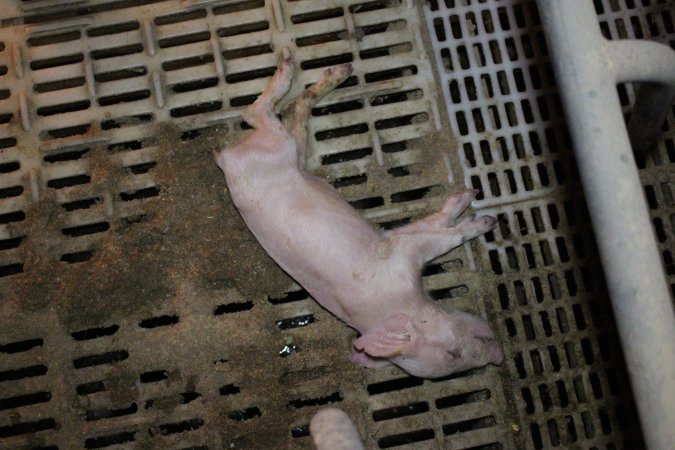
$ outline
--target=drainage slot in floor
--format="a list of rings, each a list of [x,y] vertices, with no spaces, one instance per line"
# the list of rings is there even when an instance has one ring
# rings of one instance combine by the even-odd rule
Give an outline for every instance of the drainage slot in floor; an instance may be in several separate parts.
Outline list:
[[[5,163],[0,163],[0,174],[5,173],[10,173],[16,171],[20,169],[21,165],[18,161],[13,161]]]
[[[273,75],[276,71],[276,67],[269,67],[265,68],[259,69],[226,75],[225,79],[227,83],[233,84],[241,82],[248,81],[256,79],[269,77]]]
[[[395,103],[412,100],[417,100],[423,98],[423,91],[420,89],[413,89],[415,90],[401,91],[403,92],[390,93],[376,96],[371,98],[370,101],[371,106],[378,106]]]
[[[255,102],[259,95],[260,94],[253,94],[251,95],[247,95],[236,97],[230,98],[230,106],[234,108],[239,107],[247,106]]]
[[[188,92],[201,89],[205,89],[213,87],[218,84],[218,76],[209,78],[197,80],[175,84],[171,86],[171,90],[175,93],[179,93]]]
[[[82,251],[64,254],[61,256],[60,261],[65,262],[71,264],[88,261],[93,257],[94,252],[91,250]]]
[[[221,101],[214,101],[210,102],[206,102],[198,104],[185,106],[171,109],[170,113],[171,117],[177,118],[200,114],[210,112],[217,111],[222,108],[223,102]]]
[[[110,144],[107,147],[108,151],[113,154],[118,152],[130,150],[138,150],[147,146],[152,145],[148,139],[148,141],[136,140],[120,142]]]
[[[291,436],[294,438],[299,438],[303,437],[310,436],[309,424],[305,424],[305,425],[298,426],[291,429]]]
[[[368,178],[366,174],[360,174],[358,175],[343,177],[333,180],[331,183],[336,189],[348,186],[357,185],[366,183]]]
[[[24,192],[24,190],[23,186],[12,186],[14,187],[4,188],[0,189],[0,199],[9,198],[19,196]]]
[[[325,67],[332,66],[340,64],[349,63],[353,62],[353,55],[350,53],[345,53],[336,55],[309,60],[301,62],[300,66],[304,70],[308,70]]]
[[[164,370],[158,370],[154,371],[151,371],[140,374],[140,383],[149,383],[156,382],[164,380],[168,378],[168,373]]]
[[[443,433],[446,435],[450,435],[463,432],[485,428],[495,425],[496,423],[494,416],[488,416],[480,418],[467,420],[445,425],[442,426]]]
[[[79,31],[71,31],[43,36],[34,36],[27,39],[26,42],[29,47],[35,47],[60,43],[79,39],[81,35]]]
[[[12,409],[31,405],[49,402],[53,395],[49,392],[37,392],[29,394],[6,398],[0,398],[0,410]]]
[[[440,398],[435,401],[436,408],[441,409],[459,406],[476,402],[487,400],[491,398],[491,391],[486,389],[465,393],[457,394]]]
[[[240,48],[238,49],[226,50],[222,52],[222,55],[225,60],[232,60],[250,57],[274,52],[270,44],[262,44],[262,45]]]
[[[405,377],[392,380],[380,382],[368,385],[367,388],[369,395],[375,395],[404,389],[423,385],[424,380],[416,377]]]
[[[233,420],[238,421],[242,421],[249,420],[255,417],[259,417],[262,415],[260,409],[254,406],[255,407],[251,407],[244,409],[231,411],[227,413],[228,417]]]
[[[96,82],[101,83],[109,82],[132,78],[147,75],[147,69],[143,66],[138,66],[136,67],[123,69],[106,72],[95,74],[94,78]]]
[[[428,195],[435,186],[427,186],[406,191],[392,194],[391,199],[392,203],[399,203],[412,201],[419,200],[423,198]]]
[[[41,431],[53,429],[57,427],[55,420],[51,418],[47,418],[38,421],[19,423],[7,426],[0,426],[0,438],[4,438],[21,435],[35,433]]]
[[[25,352],[37,347],[42,347],[45,341],[41,338],[34,338],[36,339],[31,339],[9,343],[8,344],[0,345],[0,353],[12,354]]]
[[[329,105],[320,107],[312,108],[312,116],[317,117],[326,115],[335,114],[356,110],[363,109],[364,101],[359,99]]]
[[[143,46],[139,43],[133,44],[122,46],[105,49],[94,50],[90,52],[90,55],[93,60],[99,60],[103,59],[123,56],[143,52]]]
[[[43,93],[55,91],[77,87],[85,85],[85,77],[75,77],[69,79],[54,81],[50,82],[38,83],[34,85],[34,91],[38,93]]]
[[[100,106],[107,106],[138,101],[149,98],[151,94],[150,90],[146,89],[142,90],[113,95],[109,96],[101,97],[97,100]]]
[[[82,330],[70,333],[72,338],[77,341],[83,341],[90,340],[112,335],[116,333],[119,329],[119,325],[111,325],[111,326],[92,328]]]
[[[30,68],[35,71],[70,64],[81,63],[84,59],[83,53],[78,53],[76,54],[66,55],[57,57],[30,61]]]
[[[454,298],[465,297],[468,295],[469,291],[467,286],[463,285],[453,286],[448,288],[444,288],[432,290],[429,291],[429,296],[434,300],[450,299]]]
[[[403,219],[388,221],[378,222],[377,224],[381,229],[386,230],[392,230],[401,227],[410,223],[411,223],[411,219],[409,218],[405,218]]]
[[[128,166],[128,168],[132,173],[136,175],[143,174],[147,173],[150,169],[154,168],[157,164],[156,162],[152,161],[153,162],[149,162]]]
[[[309,294],[306,290],[302,289],[301,290],[289,292],[279,297],[268,297],[268,300],[271,304],[276,305],[294,302],[297,301],[305,300],[309,298]]]
[[[13,212],[4,214],[0,214],[0,225],[9,224],[9,223],[18,222],[24,221],[26,217],[25,213],[22,211]]]
[[[303,399],[299,399],[291,400],[287,403],[291,406],[297,409],[316,406],[324,405],[332,403],[340,402],[344,399],[339,392],[335,392],[327,396],[313,398]]]
[[[90,107],[91,103],[88,99],[64,104],[49,106],[41,107],[37,109],[36,113],[40,116],[48,116],[78,111],[84,110]]]
[[[16,138],[10,137],[8,138],[0,138],[0,149],[14,147],[18,144]]]
[[[351,201],[349,203],[352,207],[359,210],[368,209],[379,207],[384,205],[384,199],[381,197],[372,197]]]
[[[327,33],[319,34],[298,38],[296,38],[295,42],[298,47],[302,47],[321,44],[331,42],[342,40],[348,37],[346,30],[340,30]]]
[[[379,410],[373,412],[373,421],[379,421],[389,420],[393,419],[427,412],[429,411],[429,406],[427,402],[418,402],[416,403],[411,403],[406,405],[393,407]]]
[[[129,21],[131,22],[126,22],[96,27],[92,27],[87,29],[87,36],[92,37],[98,37],[108,35],[118,34],[122,33],[136,30],[140,28],[139,22],[135,21]]]
[[[371,83],[389,80],[418,74],[418,70],[416,66],[411,65],[403,67],[392,69],[369,73],[365,74],[365,79],[366,83]]]
[[[147,113],[145,114],[140,114],[120,117],[113,119],[107,119],[101,121],[101,129],[106,130],[125,127],[138,125],[154,121],[154,117],[152,113]]]
[[[58,152],[62,149],[56,150],[55,153],[48,154],[43,157],[44,161],[48,163],[53,163],[67,161],[72,161],[77,160],[81,158],[88,153],[92,149],[88,148],[83,148],[81,149]]]
[[[402,177],[409,176],[411,171],[407,168],[409,167],[402,166],[400,167],[393,167],[389,169],[387,169],[387,173],[394,177]]]
[[[135,191],[123,192],[119,194],[121,201],[129,201],[145,199],[155,197],[159,195],[160,187],[154,186]]]
[[[40,139],[44,141],[45,140],[63,138],[86,134],[91,128],[91,124],[83,124],[79,125],[55,129],[44,131],[40,133]]]
[[[372,155],[373,149],[369,147],[349,151],[327,155],[323,155],[321,159],[322,165],[327,165],[340,163],[348,161],[358,160]]]
[[[62,233],[67,236],[72,237],[76,237],[93,234],[104,232],[110,229],[110,224],[107,222],[100,222],[98,223],[88,224],[79,226],[71,227],[66,228],[62,229]]]
[[[162,435],[167,435],[180,433],[192,431],[199,429],[205,422],[199,418],[195,418],[175,423],[161,425],[158,427]]]
[[[251,23],[237,25],[235,26],[222,28],[217,30],[218,36],[223,37],[228,37],[237,35],[262,31],[269,29],[269,21],[260,21]]]
[[[139,327],[149,329],[166,326],[171,326],[177,324],[179,321],[179,317],[176,315],[164,315],[142,320],[139,324]]]
[[[86,395],[95,394],[93,393],[101,392],[106,390],[105,385],[103,381],[94,381],[96,382],[91,382],[80,384],[76,386],[76,393],[81,396]]]
[[[368,132],[369,128],[366,123],[357,124],[349,126],[326,130],[316,132],[315,137],[317,141],[329,140],[352,135],[362,134]]]
[[[132,403],[131,405],[125,408],[112,409],[104,408],[86,411],[84,418],[86,422],[96,421],[103,419],[119,417],[134,414],[138,411],[138,407],[136,403]]]
[[[91,176],[84,174],[80,174],[82,175],[78,175],[67,177],[54,179],[47,181],[47,186],[51,188],[58,189],[80,185],[86,184],[91,181]]]
[[[154,19],[155,25],[159,26],[183,22],[186,21],[204,18],[207,14],[206,10],[202,9],[195,10],[190,10],[183,12],[167,15],[157,17]]]
[[[121,432],[97,437],[93,438],[89,438],[85,440],[85,449],[97,449],[111,446],[113,445],[126,443],[135,441],[135,436],[136,432],[134,431],[132,432]]]
[[[16,369],[12,369],[0,372],[0,382],[8,381],[17,380],[45,375],[48,369],[44,364],[35,365]]]
[[[162,63],[162,67],[166,72],[170,71],[187,68],[194,67],[211,63],[214,61],[213,55],[209,53],[197,56],[166,61]]]
[[[315,319],[312,313],[307,315],[304,315],[286,319],[278,320],[275,323],[278,328],[282,330],[304,327],[314,323]]]
[[[73,364],[74,368],[78,369],[100,365],[115,363],[126,360],[129,356],[129,353],[125,350],[118,350],[101,354],[89,355],[77,358],[73,360]]]
[[[185,45],[209,40],[211,36],[209,31],[200,32],[177,36],[169,38],[160,39],[158,44],[160,49],[167,48]]]
[[[423,429],[400,434],[393,435],[382,438],[378,440],[378,445],[380,449],[389,448],[433,439],[435,435],[433,429]]]
[[[294,24],[298,24],[329,19],[331,18],[340,17],[344,15],[344,10],[340,7],[335,8],[312,12],[308,13],[298,14],[291,16],[291,22]]]
[[[80,200],[64,203],[60,206],[68,212],[76,211],[74,210],[88,209],[93,206],[97,203],[102,201],[101,197],[92,198]]]
[[[359,51],[359,57],[363,60],[382,57],[408,52],[412,51],[412,44],[408,42],[394,45],[390,45]]]
[[[239,387],[232,384],[227,384],[229,385],[222,386],[219,390],[220,395],[221,395],[225,396],[238,394],[240,392],[240,388]]]
[[[254,305],[252,301],[247,301],[245,302],[233,302],[231,303],[218,305],[215,309],[213,314],[216,316],[221,315],[234,313],[246,311],[252,309]]]
[[[380,130],[417,124],[428,122],[429,116],[426,112],[422,113],[419,113],[403,116],[379,120],[375,121],[375,129]]]

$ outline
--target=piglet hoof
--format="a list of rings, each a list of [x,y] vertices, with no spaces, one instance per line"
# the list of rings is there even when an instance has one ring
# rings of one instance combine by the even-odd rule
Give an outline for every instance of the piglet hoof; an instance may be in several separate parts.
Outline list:
[[[453,227],[453,231],[460,234],[462,242],[465,242],[490,231],[496,227],[498,220],[492,216],[483,216],[476,218],[474,214],[462,220],[457,226]]]

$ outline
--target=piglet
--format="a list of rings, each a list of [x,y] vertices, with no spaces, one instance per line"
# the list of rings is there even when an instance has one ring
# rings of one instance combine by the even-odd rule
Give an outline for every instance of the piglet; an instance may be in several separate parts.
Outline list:
[[[309,425],[312,441],[313,449],[318,450],[365,450],[357,430],[349,416],[339,408],[325,408],[316,413],[312,418]]]
[[[278,67],[269,86],[243,113],[243,117],[255,130],[239,143],[213,154],[223,172],[232,199],[248,227],[268,254],[324,307],[362,334],[353,343],[352,362],[365,367],[378,367],[393,363],[409,373],[421,377],[439,377],[492,363],[498,365],[503,362],[503,354],[488,324],[476,315],[445,308],[430,299],[422,288],[420,272],[425,263],[492,229],[497,222],[493,217],[468,217],[456,224],[456,220],[476,196],[477,191],[470,190],[451,195],[438,212],[399,228],[383,232],[374,228],[362,217],[324,180],[309,174],[304,170],[308,128],[307,123],[313,106],[351,74],[351,64],[340,65],[327,69],[318,81],[302,93],[296,100],[286,126],[274,114],[274,107],[288,91],[293,78],[294,66],[289,50],[284,47]]]

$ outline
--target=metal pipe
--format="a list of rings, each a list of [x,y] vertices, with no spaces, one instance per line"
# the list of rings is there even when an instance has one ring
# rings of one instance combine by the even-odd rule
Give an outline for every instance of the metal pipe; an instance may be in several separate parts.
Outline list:
[[[642,79],[636,63],[630,70],[624,65],[626,57],[617,57],[620,47],[602,38],[592,2],[585,0],[537,0],[538,6],[545,30],[559,89],[564,103],[566,117],[574,143],[574,149],[597,241],[646,443],[652,449],[675,449],[675,317],[637,169],[633,157],[616,90],[616,83],[627,78]],[[638,56],[648,75],[652,70],[646,64],[660,65],[658,61]]]
[[[647,41],[622,40],[613,42],[605,41],[607,57],[616,75],[618,83],[640,81],[642,82],[635,102],[628,127],[628,132],[633,151],[643,157],[659,135],[661,126],[671,105],[675,99],[675,52],[669,47],[658,43]]]

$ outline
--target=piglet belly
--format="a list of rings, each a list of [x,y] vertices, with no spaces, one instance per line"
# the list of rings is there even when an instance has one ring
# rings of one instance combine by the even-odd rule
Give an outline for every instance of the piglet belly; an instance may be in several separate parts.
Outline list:
[[[361,274],[371,271],[377,243],[382,236],[362,218],[329,186],[316,185],[322,180],[307,180],[303,178],[293,183],[288,183],[277,189],[264,189],[264,195],[247,196],[246,202],[242,198],[237,205],[248,227],[268,254],[290,275],[327,309],[349,322],[349,305],[342,299],[347,298],[357,301],[363,292]]]

